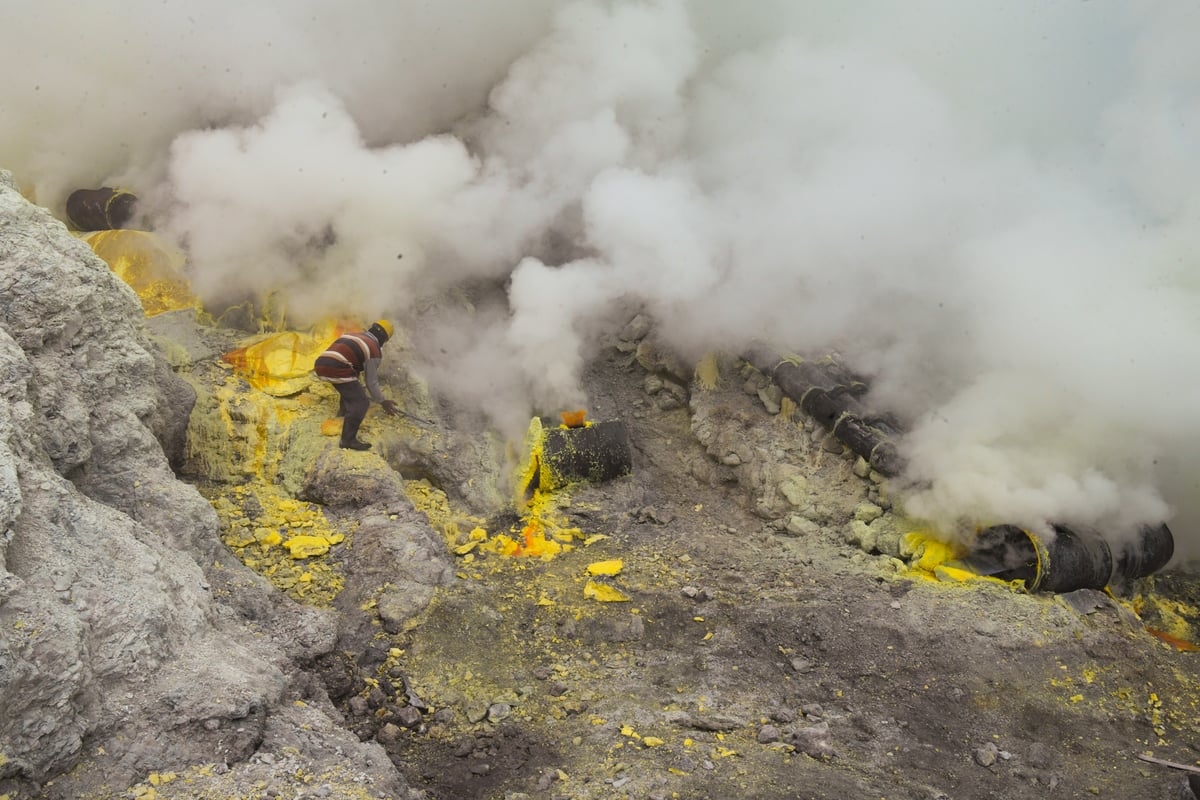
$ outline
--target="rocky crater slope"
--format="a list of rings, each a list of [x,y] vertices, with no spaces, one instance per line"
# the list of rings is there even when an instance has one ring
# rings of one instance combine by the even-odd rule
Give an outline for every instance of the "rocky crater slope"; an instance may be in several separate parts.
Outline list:
[[[363,743],[346,731],[323,689],[302,666],[334,647],[337,634],[336,614],[291,602],[238,562],[217,538],[217,514],[193,487],[176,479],[160,444],[185,424],[195,396],[146,338],[139,299],[91,251],[45,211],[24,201],[5,172],[0,177],[0,797],[115,796],[148,776],[199,767],[197,781],[218,785],[244,771],[283,776],[289,784],[299,772],[362,796],[404,797],[405,785],[378,745]],[[277,766],[263,769],[250,758],[273,752]]]
[[[685,365],[656,345],[651,321],[639,317],[611,336],[585,375],[593,419],[624,421],[632,444],[632,475],[606,483],[579,483],[516,506],[511,488],[522,459],[471,416],[437,401],[406,368],[403,342],[389,345],[387,385],[411,416],[398,421],[370,415],[363,435],[377,445],[370,453],[340,452],[328,430],[334,397],[320,384],[273,394],[219,357],[245,343],[246,334],[202,322],[190,311],[143,318],[137,297],[57,221],[21,198],[5,175],[0,188],[0,798],[790,798],[1001,798],[1184,797],[1184,773],[1139,757],[1196,763],[1196,583],[1172,571],[1113,594],[1032,595],[996,580],[949,580],[928,569],[886,481],[787,403],[766,377],[730,355]]]

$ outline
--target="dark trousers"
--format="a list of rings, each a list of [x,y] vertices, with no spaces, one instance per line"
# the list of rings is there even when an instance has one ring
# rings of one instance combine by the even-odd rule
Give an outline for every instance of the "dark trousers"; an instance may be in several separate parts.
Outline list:
[[[343,383],[332,384],[340,395],[339,408],[339,415],[344,416],[341,438],[341,443],[348,443],[355,440],[360,427],[370,406],[370,401],[362,384],[358,381]]]

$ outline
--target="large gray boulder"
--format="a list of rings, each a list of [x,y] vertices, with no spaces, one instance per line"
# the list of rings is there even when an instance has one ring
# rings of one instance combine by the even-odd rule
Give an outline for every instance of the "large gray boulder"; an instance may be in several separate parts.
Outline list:
[[[141,306],[133,292],[50,214],[21,198],[8,173],[0,172],[0,796],[38,791],[48,797],[79,796],[93,786],[125,787],[145,778],[148,772],[203,763],[237,764],[273,741],[296,757],[336,750],[344,752],[359,788],[381,797],[403,795],[403,782],[379,750],[362,745],[336,723],[336,714],[319,688],[296,691],[304,682],[296,664],[332,650],[337,634],[332,613],[296,607],[231,558],[217,537],[215,511],[192,487],[176,480],[156,432],[178,448],[192,397],[145,338]],[[305,723],[306,732],[292,740],[280,735],[299,695],[328,723]]]

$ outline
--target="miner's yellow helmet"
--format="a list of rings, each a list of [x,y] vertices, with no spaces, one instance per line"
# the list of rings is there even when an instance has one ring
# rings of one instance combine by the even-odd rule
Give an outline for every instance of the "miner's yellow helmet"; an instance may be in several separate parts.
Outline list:
[[[376,338],[378,342],[381,346],[390,340],[393,330],[392,324],[386,320],[378,320],[369,327],[367,332]]]

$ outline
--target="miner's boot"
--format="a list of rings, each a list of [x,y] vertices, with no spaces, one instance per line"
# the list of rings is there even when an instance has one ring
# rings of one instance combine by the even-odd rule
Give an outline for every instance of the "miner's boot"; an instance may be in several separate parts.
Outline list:
[[[346,417],[344,421],[340,444],[340,448],[362,451],[369,450],[372,446],[368,443],[358,440],[357,435],[362,419],[358,418]]]

